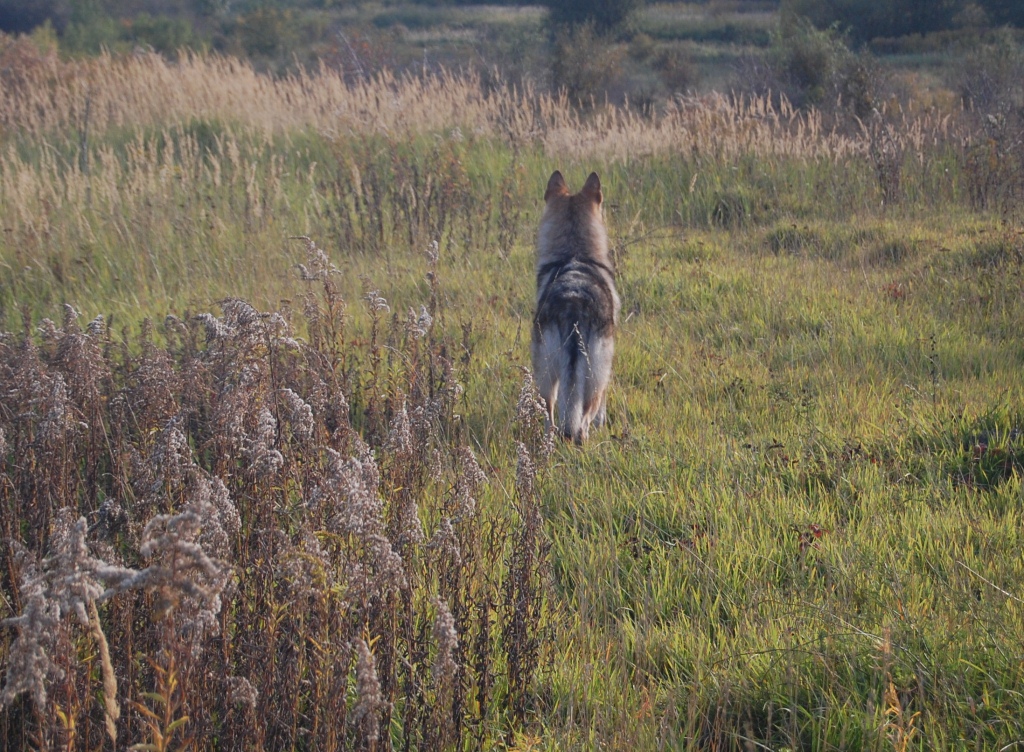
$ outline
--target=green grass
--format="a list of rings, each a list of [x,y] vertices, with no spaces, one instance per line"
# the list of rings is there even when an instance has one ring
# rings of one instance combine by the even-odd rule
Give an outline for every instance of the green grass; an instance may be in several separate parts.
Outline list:
[[[662,244],[621,264],[625,308],[639,311],[622,327],[610,434],[584,452],[565,451],[546,495],[557,570],[570,625],[566,642],[584,665],[603,655],[601,681],[588,684],[585,665],[557,669],[555,710],[584,696],[615,735],[641,747],[698,732],[688,725],[725,707],[750,726],[733,729],[776,748],[886,747],[874,732],[885,721],[880,699],[890,679],[919,718],[924,747],[953,745],[964,737],[1006,742],[1019,734],[1019,646],[1021,574],[1019,507],[1023,448],[1019,340],[1008,332],[1020,324],[1016,300],[1021,268],[999,280],[988,270],[954,286],[991,289],[987,302],[951,306],[949,272],[973,252],[945,261],[928,254],[898,262],[852,264],[811,255],[775,255],[755,239],[739,237],[734,244],[685,262],[669,256],[676,243]],[[965,710],[968,698],[984,697],[1003,725],[980,724]],[[895,300],[885,285],[893,274],[911,280],[908,297]],[[562,741],[584,744],[577,728]],[[890,232],[915,232],[897,222]]]
[[[640,12],[635,22],[637,29],[657,39],[668,40],[688,40],[746,47],[767,47],[770,42],[770,33],[777,22],[777,7],[766,4],[756,8],[709,12],[706,6],[681,3],[659,3],[649,5]]]
[[[239,295],[261,308],[287,306],[300,295],[297,235],[308,235],[329,252],[358,329],[363,315],[355,303],[368,287],[380,289],[398,315],[427,301],[426,244],[440,239],[439,279],[445,328],[469,324],[473,353],[462,410],[475,446],[495,465],[507,466],[512,412],[527,354],[533,287],[531,243],[547,174],[558,166],[576,187],[591,168],[602,173],[623,305],[608,429],[583,449],[559,447],[541,487],[551,566],[549,640],[521,748],[703,748],[711,740],[776,749],[889,749],[908,737],[916,749],[999,749],[1024,739],[1022,492],[1024,433],[1022,235],[1017,225],[971,212],[943,162],[907,168],[905,205],[881,210],[871,166],[750,158],[726,165],[709,156],[641,158],[625,163],[559,164],[531,147],[515,153],[500,141],[437,134],[413,143],[292,133],[265,138],[220,124],[199,122],[159,131],[92,134],[90,191],[73,174],[77,135],[19,147],[28,165],[60,159],[52,174],[69,176],[44,200],[4,189],[0,268],[3,328],[18,329],[23,308],[32,318],[59,318],[64,301],[130,328],[169,312],[213,310],[219,298]]]

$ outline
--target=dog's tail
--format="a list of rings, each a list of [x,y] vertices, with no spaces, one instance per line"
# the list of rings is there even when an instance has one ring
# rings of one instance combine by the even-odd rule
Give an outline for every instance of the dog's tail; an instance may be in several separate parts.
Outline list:
[[[560,417],[560,428],[564,436],[571,439],[577,444],[582,444],[588,437],[589,422],[587,415],[592,389],[590,354],[588,350],[589,328],[584,322],[563,320],[559,328],[561,337],[559,387]]]

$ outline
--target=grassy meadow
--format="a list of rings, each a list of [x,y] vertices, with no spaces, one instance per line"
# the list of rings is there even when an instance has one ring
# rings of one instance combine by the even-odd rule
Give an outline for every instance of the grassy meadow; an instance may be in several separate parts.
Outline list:
[[[324,68],[271,79],[232,57],[135,55],[66,63],[41,57],[0,88],[0,500],[3,534],[0,660],[6,675],[0,733],[12,749],[138,747],[148,749],[1013,749],[1024,743],[1024,525],[1020,513],[1024,467],[1024,240],[1015,163],[966,111],[888,107],[864,123],[793,110],[783,101],[714,95],[678,99],[662,113],[605,108],[581,115],[561,97],[470,75],[378,76],[353,83]],[[557,167],[577,189],[591,169],[600,172],[623,305],[608,427],[581,450],[546,438],[527,377],[534,288],[532,242],[548,174]]]

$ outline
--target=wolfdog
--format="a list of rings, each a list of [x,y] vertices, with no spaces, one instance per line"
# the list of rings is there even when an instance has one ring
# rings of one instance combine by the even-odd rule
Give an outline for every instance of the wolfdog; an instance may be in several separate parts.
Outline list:
[[[613,334],[617,325],[620,307],[609,256],[607,236],[602,217],[602,192],[598,174],[592,173],[579,193],[571,196],[561,172],[555,171],[550,177],[544,197],[546,206],[540,223],[537,245],[537,306],[533,323],[531,351],[536,384],[546,406],[548,428],[555,424],[556,402],[560,408],[558,425],[563,435],[580,445],[587,440],[591,424],[600,427],[606,420],[606,395],[611,377],[614,348]]]

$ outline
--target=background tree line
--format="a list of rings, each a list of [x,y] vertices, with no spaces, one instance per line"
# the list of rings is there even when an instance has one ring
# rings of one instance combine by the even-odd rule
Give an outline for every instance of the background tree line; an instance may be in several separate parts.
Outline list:
[[[61,35],[72,29],[100,21],[135,19],[140,16],[164,20],[162,28],[146,30],[152,36],[189,37],[182,24],[201,25],[259,13],[341,8],[360,5],[359,0],[0,0],[0,30],[8,32],[26,32],[48,20]],[[949,30],[965,25],[1024,26],[1024,2],[1012,0],[780,0],[781,10],[806,17],[819,28],[835,27],[856,42]],[[600,32],[622,25],[645,0],[486,0],[413,0],[413,4],[428,6],[507,5],[546,5],[551,9],[552,21],[563,25],[592,21]],[[736,0],[733,5],[748,4],[756,0]]]
[[[964,26],[1000,26],[1007,25],[1024,26],[1024,4],[1018,0],[889,0],[882,2],[875,0],[781,0],[782,11],[808,17],[819,29],[836,25],[840,31],[848,33],[854,42],[862,43],[878,38],[888,38],[950,30]]]

